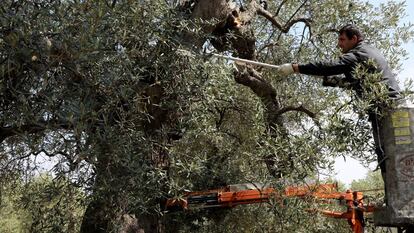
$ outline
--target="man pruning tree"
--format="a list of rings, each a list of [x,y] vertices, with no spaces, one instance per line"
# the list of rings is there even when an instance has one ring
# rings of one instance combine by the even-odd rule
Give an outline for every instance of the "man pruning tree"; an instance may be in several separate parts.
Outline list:
[[[394,98],[398,97],[399,89],[395,74],[393,74],[385,58],[378,49],[365,43],[363,33],[354,25],[350,24],[343,27],[339,30],[338,42],[338,46],[343,54],[336,60],[321,62],[313,62],[306,64],[302,64],[290,63],[281,65],[278,70],[281,74],[286,76],[294,73],[298,73],[310,75],[323,76],[323,86],[337,86],[341,87],[345,86],[349,87],[355,91],[358,97],[362,97],[364,90],[363,82],[364,76],[360,77],[356,75],[358,67],[365,69],[368,74],[379,74],[380,80],[373,85],[384,85],[388,92],[388,98]],[[384,158],[384,150],[379,130],[381,119],[380,112],[386,106],[374,106],[375,109],[369,110],[369,120],[372,124],[375,144],[375,150],[378,157],[378,162],[384,177],[385,167]],[[344,74],[344,76],[334,76]],[[369,95],[373,93],[364,93]]]

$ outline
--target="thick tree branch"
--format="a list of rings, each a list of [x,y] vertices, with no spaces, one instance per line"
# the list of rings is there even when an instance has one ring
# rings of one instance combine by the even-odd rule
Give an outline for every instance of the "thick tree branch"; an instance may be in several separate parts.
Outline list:
[[[238,83],[251,88],[253,92],[261,98],[264,98],[269,100],[269,103],[274,101],[270,101],[272,99],[276,96],[276,90],[265,80],[261,77],[259,73],[252,68],[248,67],[248,68],[241,72],[237,71],[235,73],[235,81]]]
[[[250,88],[261,100],[266,110],[266,119],[270,129],[274,129],[278,128],[283,127],[283,122],[280,114],[277,113],[280,111],[280,104],[276,97],[277,97],[276,89],[268,82],[262,78],[260,74],[252,68],[248,67],[242,72],[236,71],[235,74],[235,79],[237,83],[241,84]]]
[[[6,138],[20,134],[29,133],[29,134],[38,133],[43,131],[49,128],[64,129],[68,129],[71,127],[69,123],[61,121],[59,122],[55,120],[50,120],[52,121],[40,121],[36,123],[29,124],[25,124],[20,126],[12,126],[0,127],[0,143],[2,143]]]
[[[198,0],[195,4],[194,8],[192,12],[192,18],[197,19],[209,20],[214,19],[222,20],[226,18],[232,11],[236,9],[236,5],[233,1],[213,0]]]

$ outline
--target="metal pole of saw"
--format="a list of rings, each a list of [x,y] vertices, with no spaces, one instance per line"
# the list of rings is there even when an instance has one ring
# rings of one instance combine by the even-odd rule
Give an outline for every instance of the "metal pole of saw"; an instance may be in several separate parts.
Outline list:
[[[213,56],[218,58],[222,58],[227,60],[231,60],[237,62],[260,66],[275,69],[279,69],[279,66],[271,64],[254,61],[246,59],[238,58],[230,56],[223,55],[215,53],[208,53],[205,55],[209,56]],[[189,56],[189,57],[193,57],[196,56],[189,51],[181,49],[176,50],[182,55]]]
[[[230,60],[232,60],[238,62],[260,66],[266,67],[268,68],[279,69],[279,66],[271,64],[254,61],[246,59],[238,58],[224,55],[213,53],[211,53],[211,55],[216,57],[225,59]]]

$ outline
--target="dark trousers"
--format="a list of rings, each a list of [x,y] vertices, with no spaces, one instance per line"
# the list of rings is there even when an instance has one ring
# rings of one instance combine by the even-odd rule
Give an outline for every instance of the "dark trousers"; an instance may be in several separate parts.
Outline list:
[[[382,173],[386,173],[385,162],[386,159],[385,155],[384,140],[383,133],[381,132],[383,121],[382,116],[381,116],[376,113],[371,112],[370,114],[369,112],[369,121],[371,122],[375,147],[375,152],[377,156],[378,164],[380,168]]]
[[[375,152],[377,156],[378,165],[381,170],[381,175],[383,179],[384,183],[384,203],[388,206],[386,178],[386,162],[387,158],[385,153],[384,142],[384,138],[382,130],[383,122],[384,124],[383,116],[379,115],[376,113],[371,112],[370,114],[369,112],[369,120],[371,123],[373,132],[373,136],[375,145]]]

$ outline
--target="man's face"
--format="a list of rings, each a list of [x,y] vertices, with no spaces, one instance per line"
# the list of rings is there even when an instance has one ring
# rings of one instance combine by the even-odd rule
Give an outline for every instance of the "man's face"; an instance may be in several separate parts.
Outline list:
[[[350,40],[345,34],[346,33],[343,33],[338,36],[338,47],[340,47],[342,52],[342,53],[346,53],[357,45],[358,41],[358,37],[354,35]]]

